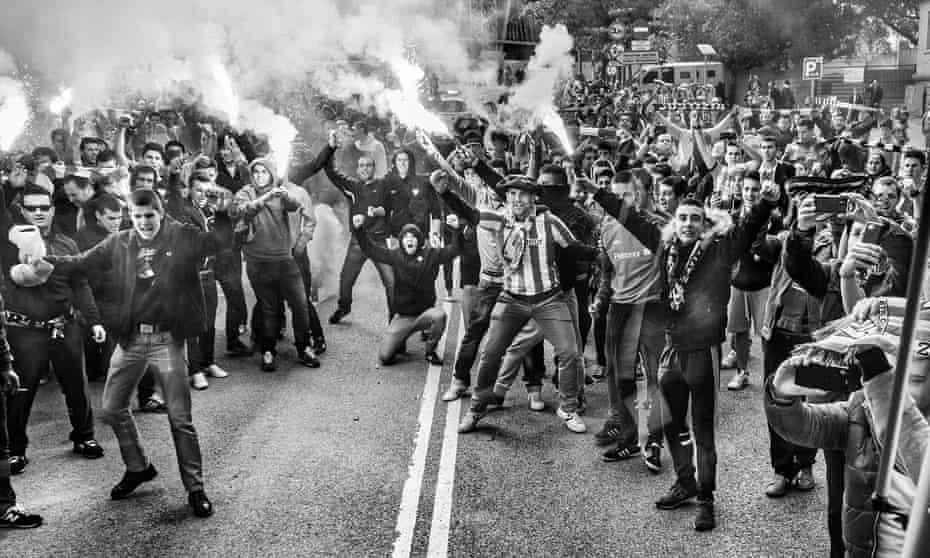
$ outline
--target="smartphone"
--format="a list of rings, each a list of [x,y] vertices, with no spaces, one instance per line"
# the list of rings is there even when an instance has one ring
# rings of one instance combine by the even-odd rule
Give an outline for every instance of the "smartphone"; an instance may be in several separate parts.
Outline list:
[[[833,215],[840,214],[844,214],[848,212],[848,200],[844,196],[836,195],[814,195],[814,204],[816,213]]]
[[[865,228],[860,239],[861,243],[878,244],[884,230],[885,225],[880,222],[871,221],[866,223]]]
[[[820,389],[826,391],[841,393],[851,393],[862,388],[861,370],[857,365],[848,368],[832,367],[817,365],[797,367],[795,378],[795,383],[799,386]]]

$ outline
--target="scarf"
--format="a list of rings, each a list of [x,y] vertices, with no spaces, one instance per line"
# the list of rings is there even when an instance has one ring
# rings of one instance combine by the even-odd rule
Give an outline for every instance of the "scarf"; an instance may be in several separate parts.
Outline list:
[[[695,269],[703,256],[704,248],[703,241],[696,242],[680,275],[676,275],[679,258],[679,246],[677,241],[672,241],[669,247],[666,260],[667,270],[667,284],[669,291],[669,307],[676,312],[681,310],[685,303],[687,286]]]

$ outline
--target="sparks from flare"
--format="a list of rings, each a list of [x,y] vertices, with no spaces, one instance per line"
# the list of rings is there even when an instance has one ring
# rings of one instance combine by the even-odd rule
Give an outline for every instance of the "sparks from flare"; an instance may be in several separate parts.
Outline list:
[[[30,117],[29,106],[21,83],[8,77],[0,77],[0,150],[8,151],[24,129]]]
[[[215,82],[216,88],[208,102],[224,113],[230,124],[234,127],[238,126],[240,115],[240,102],[239,97],[233,85],[232,79],[227,69],[218,58],[212,58],[209,62],[210,71]]]
[[[49,111],[56,115],[60,116],[66,108],[70,107],[73,100],[73,88],[63,88],[57,96],[52,99],[49,104]]]
[[[385,92],[389,107],[399,121],[410,127],[418,128],[433,134],[451,135],[445,122],[437,115],[427,110],[421,103],[419,99],[419,84],[425,75],[422,69],[402,58],[398,57],[390,61],[391,67],[397,78],[400,85],[400,90],[389,90]]]

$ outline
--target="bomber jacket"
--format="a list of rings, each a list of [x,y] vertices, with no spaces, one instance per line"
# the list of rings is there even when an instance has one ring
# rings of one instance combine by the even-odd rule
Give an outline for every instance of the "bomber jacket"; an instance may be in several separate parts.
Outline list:
[[[226,212],[216,212],[213,232],[204,232],[188,225],[183,225],[167,217],[163,220],[156,242],[159,252],[154,258],[156,277],[162,281],[162,287],[169,296],[164,305],[170,332],[176,342],[199,336],[207,327],[206,307],[199,272],[201,262],[206,256],[213,255],[229,246],[232,241],[232,224]],[[80,255],[47,257],[48,261],[65,274],[82,273],[89,269],[102,269],[113,273],[117,280],[112,296],[118,312],[105,326],[111,336],[120,344],[124,346],[134,338],[136,324],[132,312],[132,301],[137,279],[137,262],[140,245],[138,233],[133,229],[112,234],[90,250]]]
[[[668,322],[666,334],[671,346],[683,351],[702,349],[723,343],[726,337],[727,307],[730,294],[729,278],[733,264],[747,250],[764,226],[776,205],[763,199],[752,208],[745,218],[725,231],[716,232],[709,231],[698,241],[707,244],[703,254],[695,268],[686,289],[684,306],[677,311],[668,308]],[[622,201],[618,209],[616,195],[601,189],[595,195],[595,199],[642,243],[657,255],[661,271],[661,282],[664,301],[669,301],[668,255],[673,242],[677,242],[676,236],[664,241],[662,229],[653,221],[636,212],[631,205]],[[689,258],[689,250],[681,250],[679,265]]]

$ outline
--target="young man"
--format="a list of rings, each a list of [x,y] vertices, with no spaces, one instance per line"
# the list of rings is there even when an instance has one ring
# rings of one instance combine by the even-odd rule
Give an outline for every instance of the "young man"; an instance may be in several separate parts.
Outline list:
[[[556,263],[557,245],[567,252],[592,259],[596,257],[596,249],[579,244],[562,221],[549,212],[536,210],[535,196],[540,193],[540,187],[526,176],[516,176],[502,182],[495,188],[499,196],[507,198],[505,213],[482,212],[480,226],[495,230],[497,244],[502,247],[504,267],[504,288],[494,308],[487,342],[479,364],[478,378],[471,406],[459,425],[459,433],[473,432],[494,398],[493,388],[503,355],[523,326],[531,319],[535,320],[546,339],[554,345],[558,360],[560,403],[557,414],[569,430],[578,433],[586,432],[586,426],[577,413],[582,372],[575,321],[569,306],[569,298],[562,289]]]
[[[28,262],[43,252],[57,256],[78,255],[78,248],[72,240],[53,230],[54,211],[50,193],[36,185],[27,185],[23,192],[21,210],[26,227],[16,226],[9,232],[9,239],[0,244],[0,258],[4,262],[3,296],[8,302],[5,313],[8,340],[23,386],[28,390],[7,402],[7,425],[9,429],[10,466],[13,474],[22,473],[29,462],[26,456],[28,441],[26,431],[32,405],[41,379],[51,365],[64,393],[72,428],[70,436],[74,453],[93,459],[103,457],[103,449],[95,440],[93,415],[83,367],[82,348],[82,327],[77,318],[81,318],[93,332],[94,342],[103,343],[107,337],[85,274],[73,275],[47,269],[36,274]],[[29,234],[42,235],[38,240],[45,247],[28,247],[19,242],[17,233]]]
[[[6,426],[7,418],[6,406],[8,397],[14,397],[20,394],[20,384],[18,376],[13,370],[13,358],[6,337],[6,324],[2,298],[0,298],[0,528],[21,529],[35,528],[41,526],[44,518],[36,514],[30,514],[24,511],[17,503],[16,495],[11,484],[11,473],[9,459],[9,443]]]
[[[435,285],[440,266],[449,264],[461,251],[462,241],[457,217],[453,215],[448,216],[447,223],[454,231],[450,245],[440,249],[430,248],[424,234],[417,225],[409,224],[402,228],[399,235],[400,246],[391,250],[371,242],[362,228],[366,217],[357,214],[353,218],[354,234],[362,250],[374,261],[390,265],[395,270],[394,303],[395,315],[392,319],[379,350],[379,360],[384,365],[392,364],[409,336],[418,331],[427,331],[425,358],[430,364],[441,365],[442,361],[436,353],[436,347],[445,327],[447,316],[442,308],[435,307],[436,299]]]
[[[708,223],[708,211],[696,200],[688,199],[680,201],[665,241],[659,226],[643,218],[626,202],[617,214],[617,221],[627,229],[645,246],[657,254],[662,271],[663,297],[667,312],[666,343],[660,362],[660,388],[672,417],[665,428],[666,440],[675,466],[677,479],[667,494],[655,501],[659,509],[676,509],[698,496],[698,509],[694,524],[698,532],[715,528],[714,497],[716,482],[715,411],[717,386],[719,375],[719,345],[725,338],[726,310],[730,292],[728,282],[719,279],[730,276],[732,265],[749,247],[767,221],[780,196],[777,187],[763,191],[761,200],[739,224],[731,226],[725,214],[714,214],[715,222]],[[690,406],[697,453],[697,480],[695,474],[693,444],[684,435]],[[593,191],[595,185],[586,185]]]
[[[219,251],[231,242],[231,225],[224,207],[217,207],[215,229],[208,234],[167,219],[162,200],[154,191],[141,189],[129,195],[129,214],[134,228],[111,235],[92,249],[79,256],[46,258],[53,265],[67,273],[85,272],[89,269],[111,269],[117,279],[112,293],[120,312],[107,327],[117,341],[104,391],[103,417],[114,429],[127,471],[111,492],[111,499],[126,499],[138,486],[155,478],[158,473],[143,451],[134,419],[129,409],[132,393],[150,364],[159,376],[165,392],[169,418],[183,484],[188,492],[188,502],[197,517],[211,516],[214,508],[204,492],[201,453],[197,434],[192,423],[190,394],[184,347],[185,340],[198,336],[207,328],[205,305],[199,274],[202,259]]]
[[[370,132],[368,124],[363,120],[355,122],[352,129],[355,148],[365,157],[369,158],[374,162],[373,178],[380,179],[386,176],[388,172],[387,154],[383,144],[373,136]]]
[[[260,158],[253,161],[249,168],[253,183],[236,193],[230,214],[251,231],[250,237],[241,245],[246,263],[246,271],[261,309],[261,331],[257,332],[261,353],[261,369],[270,373],[276,370],[276,345],[281,326],[279,309],[284,299],[291,310],[294,339],[299,361],[310,368],[320,367],[320,363],[311,347],[308,300],[299,268],[294,257],[294,246],[312,235],[313,224],[308,220],[294,222],[293,214],[305,211],[298,198],[303,189],[290,183],[280,185],[274,162],[270,159]]]
[[[375,161],[366,155],[358,159],[357,174],[358,178],[351,178],[335,168],[333,156],[338,147],[337,136],[332,132],[321,156],[325,162],[325,172],[332,183],[340,190],[350,203],[350,215],[365,215],[364,227],[371,240],[383,245],[390,234],[390,223],[387,208],[390,202],[384,180],[375,179]],[[348,246],[340,276],[340,293],[335,312],[329,319],[330,324],[338,323],[351,312],[352,302],[352,291],[367,257],[361,250],[354,236]],[[387,264],[374,263],[384,286],[388,309],[389,318],[393,315],[392,302],[394,278],[392,268]]]

